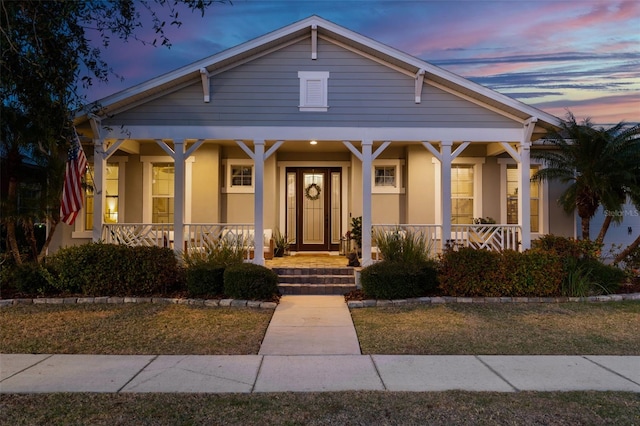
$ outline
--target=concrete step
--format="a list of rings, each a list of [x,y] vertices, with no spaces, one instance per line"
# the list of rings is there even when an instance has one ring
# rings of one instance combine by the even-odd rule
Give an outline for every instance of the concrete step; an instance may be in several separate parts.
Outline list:
[[[278,275],[278,283],[295,284],[355,284],[355,279],[354,275]]]
[[[296,284],[290,283],[281,283],[277,285],[281,294],[286,295],[343,295],[356,289],[355,283],[351,284],[319,284],[297,283]]]
[[[330,268],[276,268],[272,269],[278,274],[278,287],[282,295],[342,295],[356,289],[355,280],[355,276],[353,268],[346,267]]]
[[[354,275],[354,269],[351,267],[323,268],[306,268],[284,267],[280,267],[271,269],[279,275]]]

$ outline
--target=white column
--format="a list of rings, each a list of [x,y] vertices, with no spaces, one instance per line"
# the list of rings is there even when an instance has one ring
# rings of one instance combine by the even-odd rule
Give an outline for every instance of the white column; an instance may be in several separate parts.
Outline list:
[[[185,195],[185,145],[183,140],[175,140],[174,143],[174,251],[180,251],[184,250],[184,227]]]
[[[362,266],[370,265],[372,261],[371,256],[372,237],[371,233],[372,221],[372,189],[371,185],[372,153],[373,140],[362,140],[362,190],[363,194],[362,209]]]
[[[527,141],[522,141],[519,146],[519,151],[520,161],[518,164],[519,174],[518,187],[518,222],[521,228],[521,250],[525,250],[531,248],[530,217],[530,151],[531,143]]]
[[[441,141],[441,197],[442,231],[442,241],[443,249],[447,241],[451,239],[451,216],[452,212],[451,197],[451,169],[452,159],[451,150],[453,145],[452,141]]]
[[[265,148],[265,140],[254,140],[254,171],[255,175],[254,196],[254,258],[253,263],[260,265],[265,265],[263,246],[264,248],[264,170]]]
[[[92,239],[95,243],[102,239],[102,230],[104,223],[104,219],[105,193],[104,189],[106,184],[106,172],[105,174],[107,156],[104,147],[104,143],[102,139],[94,139],[94,171],[93,175],[94,183],[94,202],[92,234]]]

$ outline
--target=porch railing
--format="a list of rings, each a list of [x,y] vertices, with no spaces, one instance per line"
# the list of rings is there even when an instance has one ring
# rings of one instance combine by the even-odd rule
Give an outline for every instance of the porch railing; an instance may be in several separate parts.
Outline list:
[[[451,237],[442,239],[442,226],[437,224],[374,224],[372,228],[372,237],[380,233],[404,232],[409,231],[425,239],[430,257],[442,252],[447,243],[459,247],[471,247],[479,249],[487,249],[497,251],[508,249],[519,250],[520,246],[519,235],[521,234],[519,225],[484,224],[472,225],[451,225]],[[372,239],[372,253],[374,260],[380,258],[379,250]]]
[[[176,244],[174,237],[174,229],[172,224],[132,223],[120,223],[118,224],[107,224],[103,226],[102,238],[106,243],[121,244],[132,246],[153,246],[175,248],[181,251],[202,251],[205,247],[223,242],[229,245],[243,248],[246,252],[247,259],[250,257],[255,245],[254,238],[254,224],[234,224],[230,223],[220,224],[184,224],[184,242]]]
[[[374,260],[380,259],[380,251],[375,242],[376,235],[399,233],[405,233],[409,232],[418,237],[425,239],[428,254],[431,258],[442,251],[442,245],[440,244],[439,237],[442,232],[442,226],[435,224],[377,224],[372,225],[372,256]]]
[[[172,244],[173,238],[173,224],[167,224],[129,223],[125,224],[104,224],[102,234],[102,240],[107,243],[118,244],[122,244],[132,246],[149,246],[168,247]]]
[[[452,242],[460,246],[499,251],[508,249],[515,250],[519,250],[520,246],[519,237],[521,233],[521,229],[519,225],[485,224],[479,224],[477,225],[452,225],[451,229],[452,233],[451,238]]]

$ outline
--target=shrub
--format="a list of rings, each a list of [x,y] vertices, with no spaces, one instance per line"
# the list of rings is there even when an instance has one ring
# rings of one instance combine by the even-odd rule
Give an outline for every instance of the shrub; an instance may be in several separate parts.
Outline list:
[[[87,295],[98,296],[144,296],[156,294],[163,294],[179,289],[182,283],[181,270],[172,249],[156,247],[135,247],[98,243],[90,243],[85,245],[63,248],[52,256],[49,263],[57,278],[55,284],[58,290],[65,292],[80,292]]]
[[[214,296],[222,294],[224,290],[224,272],[226,268],[231,265],[242,264],[245,253],[246,246],[243,244],[237,244],[226,239],[222,239],[215,242],[207,242],[203,251],[187,251],[183,253],[183,260],[186,267],[186,283],[188,292],[192,296]]]
[[[416,233],[410,230],[403,230],[398,227],[394,231],[378,230],[374,233],[374,243],[378,248],[383,259],[391,262],[412,263],[419,263],[425,261],[431,251],[431,247],[422,233]]]
[[[25,262],[19,265],[14,265],[3,270],[2,279],[3,287],[9,285],[13,286],[16,291],[31,295],[46,295],[55,292],[55,288],[52,285],[53,278],[46,267],[35,262]]]
[[[212,296],[221,295],[224,290],[224,273],[226,267],[207,263],[201,263],[190,266],[186,271],[186,284],[189,295],[193,297],[204,296]]]
[[[206,242],[202,251],[187,251],[183,253],[183,260],[187,267],[203,263],[221,266],[226,266],[243,263],[247,248],[246,242],[238,239],[227,239],[223,238],[213,242]]]
[[[538,249],[543,251],[557,253],[560,257],[585,258],[583,257],[597,258],[599,257],[602,246],[591,240],[581,240],[548,234],[532,241],[532,249]]]
[[[437,287],[437,270],[435,262],[426,260],[416,263],[409,263],[385,260],[363,268],[361,275],[361,280],[363,292],[369,297],[381,299],[394,299],[416,297],[425,295],[434,291]]]
[[[626,278],[626,274],[625,271],[613,265],[606,265],[596,259],[584,259],[579,262],[590,272],[588,274],[591,285],[591,293],[615,293]]]
[[[554,253],[534,250],[522,253],[511,250],[499,252],[469,248],[461,248],[457,250],[448,249],[442,256],[439,279],[441,289],[446,295],[461,297],[519,297],[536,296],[540,297],[558,295],[560,290],[564,275],[561,258]]]
[[[559,295],[564,277],[563,264],[558,254],[535,250],[529,250],[521,253],[513,250],[507,250],[501,253],[500,272],[501,281],[495,285],[504,296],[517,297],[546,297]]]
[[[242,263],[227,267],[224,272],[224,294],[232,298],[251,300],[263,300],[272,298],[278,294],[278,290],[277,286],[278,280],[277,274],[273,271],[263,266],[250,263]]]
[[[457,250],[448,249],[441,255],[439,280],[441,290],[446,294],[452,296],[502,296],[497,284],[499,280],[500,256],[499,252],[462,247]]]

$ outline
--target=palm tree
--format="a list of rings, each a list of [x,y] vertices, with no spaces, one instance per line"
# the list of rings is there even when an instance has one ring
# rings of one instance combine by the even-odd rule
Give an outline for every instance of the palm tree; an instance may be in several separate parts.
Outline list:
[[[547,141],[552,149],[543,149],[532,151],[532,157],[543,160],[546,166],[537,172],[533,179],[542,180],[556,180],[566,185],[566,189],[560,196],[559,203],[567,213],[577,212],[581,220],[581,233],[583,239],[590,239],[590,221],[600,206],[609,211],[620,210],[628,197],[636,198],[640,192],[640,125],[630,126],[622,122],[608,129],[594,127],[589,118],[578,124],[573,114],[569,112],[566,121],[562,123],[559,129],[551,131]],[[622,220],[621,215],[607,215],[597,241],[601,243],[611,221],[618,222]]]

